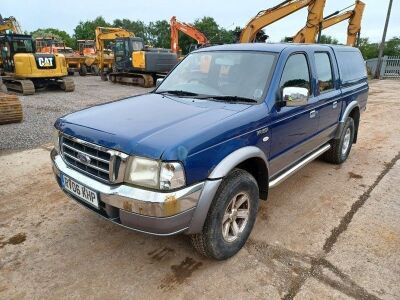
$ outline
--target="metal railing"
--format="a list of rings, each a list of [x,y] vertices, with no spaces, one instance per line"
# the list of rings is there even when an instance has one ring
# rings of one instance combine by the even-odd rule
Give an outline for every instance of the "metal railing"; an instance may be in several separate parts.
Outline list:
[[[380,73],[380,78],[383,79],[400,79],[400,56],[383,56],[382,61]],[[368,71],[368,73],[374,75],[378,64],[378,60],[379,59],[376,58],[372,59],[366,60],[366,64]]]

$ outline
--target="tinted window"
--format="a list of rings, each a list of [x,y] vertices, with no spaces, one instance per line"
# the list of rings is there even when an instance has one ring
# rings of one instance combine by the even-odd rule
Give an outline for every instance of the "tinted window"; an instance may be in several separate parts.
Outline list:
[[[319,91],[321,92],[333,89],[333,84],[332,71],[330,58],[328,53],[324,52],[319,52],[321,53],[315,53],[315,61],[318,81]]]
[[[301,87],[306,88],[310,91],[310,79],[308,65],[307,60],[304,54],[296,54],[289,57],[286,63],[281,79],[280,87],[282,92],[282,88],[287,87]]]
[[[365,78],[367,76],[365,64],[360,52],[356,51],[337,51],[336,54],[338,61],[342,83],[347,83]]]

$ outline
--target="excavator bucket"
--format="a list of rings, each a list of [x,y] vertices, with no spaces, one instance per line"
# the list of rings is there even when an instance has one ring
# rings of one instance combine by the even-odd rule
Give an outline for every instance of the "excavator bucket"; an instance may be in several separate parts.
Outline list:
[[[23,114],[22,107],[21,103],[19,99],[16,95],[12,95],[0,92],[0,124],[17,123],[22,122],[23,118]]]

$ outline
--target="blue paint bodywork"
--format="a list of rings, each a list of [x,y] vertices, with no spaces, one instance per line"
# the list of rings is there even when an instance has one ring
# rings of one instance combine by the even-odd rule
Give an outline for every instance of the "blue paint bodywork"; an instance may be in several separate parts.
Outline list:
[[[296,161],[332,139],[339,127],[339,121],[349,102],[356,101],[361,112],[366,108],[368,85],[366,76],[357,82],[343,84],[341,80],[335,53],[339,51],[359,51],[354,48],[339,46],[280,44],[233,44],[206,48],[197,51],[263,51],[277,53],[277,59],[267,94],[264,101],[258,104],[237,104],[161,95],[152,93],[128,98],[82,110],[63,117],[56,121],[55,127],[64,133],[99,145],[129,154],[167,161],[181,161],[185,168],[187,185],[205,180],[216,166],[230,153],[245,146],[256,146],[264,152],[269,162],[269,178],[273,177]],[[303,53],[307,56],[311,77],[311,94],[307,105],[297,107],[283,107],[277,104],[279,97],[279,83],[287,58],[294,53]],[[320,95],[317,83],[315,62],[313,58],[314,53],[320,51],[329,52],[333,71],[335,89]],[[317,110],[317,117],[311,119],[309,115],[312,110]],[[268,128],[265,134],[258,135],[257,130]],[[333,102],[337,102],[337,109],[332,109]],[[269,143],[263,142],[264,137],[269,137]]]

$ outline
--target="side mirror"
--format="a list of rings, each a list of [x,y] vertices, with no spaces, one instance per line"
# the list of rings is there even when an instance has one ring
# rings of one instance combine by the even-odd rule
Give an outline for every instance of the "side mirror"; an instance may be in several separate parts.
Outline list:
[[[301,106],[307,104],[308,97],[309,95],[309,91],[307,88],[297,87],[284,87],[282,93],[282,98],[285,106],[292,107]]]
[[[163,78],[157,78],[156,83],[156,87],[157,87],[163,82]]]

